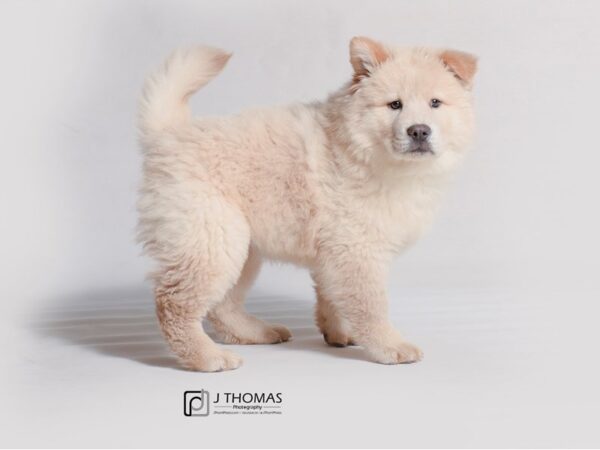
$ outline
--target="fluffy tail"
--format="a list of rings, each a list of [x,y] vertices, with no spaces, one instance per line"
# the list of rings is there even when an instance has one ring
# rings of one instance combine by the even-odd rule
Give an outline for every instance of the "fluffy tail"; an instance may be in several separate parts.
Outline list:
[[[219,74],[230,58],[231,54],[219,49],[205,46],[199,46],[188,49],[175,51],[160,68],[146,80],[140,105],[139,120],[139,127],[142,135],[155,133],[186,122],[190,120],[190,111],[187,103],[190,96]]]

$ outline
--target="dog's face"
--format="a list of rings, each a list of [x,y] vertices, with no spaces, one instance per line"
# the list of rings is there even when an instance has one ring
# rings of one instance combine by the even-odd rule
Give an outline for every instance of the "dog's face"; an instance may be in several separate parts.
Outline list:
[[[347,96],[345,119],[356,151],[363,152],[362,157],[391,163],[411,161],[418,165],[434,164],[451,165],[470,143],[473,134],[474,122],[470,88],[476,69],[476,58],[468,54],[451,50],[439,51],[419,48],[399,49],[389,48],[367,38],[353,38],[350,48],[351,60],[354,70],[354,77]]]

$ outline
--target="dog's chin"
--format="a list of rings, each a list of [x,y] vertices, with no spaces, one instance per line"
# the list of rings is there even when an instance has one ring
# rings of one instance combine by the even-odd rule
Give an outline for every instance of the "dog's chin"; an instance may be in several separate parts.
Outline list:
[[[399,159],[406,160],[426,160],[436,156],[436,152],[433,150],[432,146],[428,143],[421,143],[419,144],[412,144],[406,148],[394,149],[394,156]]]

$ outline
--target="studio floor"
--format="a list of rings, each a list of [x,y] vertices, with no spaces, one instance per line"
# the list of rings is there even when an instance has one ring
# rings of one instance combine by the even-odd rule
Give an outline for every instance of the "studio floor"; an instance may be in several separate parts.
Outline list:
[[[251,293],[247,308],[259,317],[290,327],[294,340],[280,345],[230,346],[245,359],[239,370],[209,374],[183,370],[167,349],[157,328],[150,291],[144,288],[92,292],[59,299],[28,315],[8,334],[21,350],[13,353],[5,398],[2,445],[27,446],[93,446],[202,447],[438,447],[513,447],[598,446],[597,419],[600,412],[599,366],[596,353],[589,353],[590,344],[599,340],[593,317],[584,317],[567,307],[570,296],[577,295],[578,303],[594,301],[592,293],[474,286],[449,285],[432,289],[420,285],[392,290],[392,321],[413,341],[423,348],[426,358],[419,364],[388,366],[368,363],[360,348],[334,348],[326,346],[313,323],[313,303],[310,289],[287,296],[257,288]],[[184,417],[182,404],[184,391],[202,389],[214,392],[273,392],[282,394],[282,415],[211,415],[207,417]]]

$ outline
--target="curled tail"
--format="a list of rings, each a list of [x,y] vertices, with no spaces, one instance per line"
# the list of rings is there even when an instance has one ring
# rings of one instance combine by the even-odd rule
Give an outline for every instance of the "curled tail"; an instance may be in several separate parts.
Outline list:
[[[159,132],[167,128],[187,122],[190,118],[190,111],[187,103],[190,96],[219,74],[232,55],[220,49],[203,46],[193,47],[193,48],[175,51],[158,70],[146,80],[140,105],[139,120],[139,129],[143,135]]]

